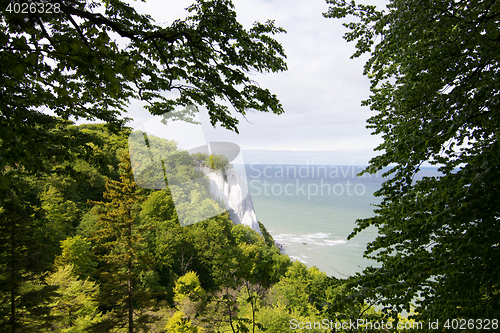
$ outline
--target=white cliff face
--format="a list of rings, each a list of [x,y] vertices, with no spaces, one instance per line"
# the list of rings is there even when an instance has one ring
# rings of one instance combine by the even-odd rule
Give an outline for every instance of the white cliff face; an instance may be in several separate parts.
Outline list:
[[[227,166],[224,171],[222,170],[217,170],[213,171],[206,167],[199,168],[200,171],[210,179],[210,191],[216,198],[221,200],[226,204],[226,208],[230,215],[230,217],[234,224],[242,224],[249,227],[262,235],[254,209],[252,199],[247,188],[246,183],[232,166]]]

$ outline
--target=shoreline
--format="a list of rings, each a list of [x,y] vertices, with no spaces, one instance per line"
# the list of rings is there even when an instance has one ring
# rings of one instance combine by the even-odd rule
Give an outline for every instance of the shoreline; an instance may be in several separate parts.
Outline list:
[[[282,254],[287,254],[285,253],[286,245],[284,243],[280,243],[275,241],[274,243],[277,248],[279,249]]]

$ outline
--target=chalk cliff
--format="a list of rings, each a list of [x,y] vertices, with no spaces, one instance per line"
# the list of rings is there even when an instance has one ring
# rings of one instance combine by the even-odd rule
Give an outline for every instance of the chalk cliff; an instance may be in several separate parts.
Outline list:
[[[247,188],[246,183],[232,166],[230,165],[223,170],[211,170],[207,167],[201,166],[197,169],[201,171],[204,175],[208,177],[210,182],[210,191],[216,198],[221,200],[226,204],[226,208],[230,215],[231,220],[236,224],[242,224],[249,227],[262,235],[254,209],[253,202]]]

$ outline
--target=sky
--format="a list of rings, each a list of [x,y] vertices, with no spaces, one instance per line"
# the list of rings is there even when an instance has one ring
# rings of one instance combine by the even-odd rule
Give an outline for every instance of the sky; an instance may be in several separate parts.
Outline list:
[[[369,160],[378,153],[373,151],[383,140],[370,134],[371,130],[366,128],[366,121],[372,114],[368,107],[361,107],[361,101],[369,97],[369,80],[361,74],[367,58],[351,59],[355,44],[346,42],[342,37],[347,30],[339,20],[323,18],[322,14],[329,8],[324,0],[233,0],[238,21],[246,28],[250,28],[253,22],[272,19],[288,33],[274,36],[283,46],[287,55],[288,71],[279,73],[253,73],[252,78],[278,96],[286,112],[280,115],[258,112],[248,112],[246,119],[240,116],[239,136],[220,127],[213,129],[204,125],[204,133],[206,141],[229,141],[240,145],[246,163],[367,165]],[[149,13],[159,24],[170,24],[173,20],[185,17],[184,8],[192,4],[191,0],[150,0],[146,2],[132,1],[132,5],[141,13]],[[128,126],[140,128],[151,119],[140,103],[132,103],[126,116],[135,119]]]

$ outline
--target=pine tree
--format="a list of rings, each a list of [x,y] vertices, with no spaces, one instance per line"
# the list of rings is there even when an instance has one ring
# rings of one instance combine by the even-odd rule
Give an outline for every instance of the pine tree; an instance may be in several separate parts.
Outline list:
[[[0,197],[0,332],[14,333],[19,332],[37,332],[46,328],[48,309],[44,301],[47,297],[48,289],[40,286],[40,275],[49,268],[47,264],[47,254],[51,249],[44,244],[45,240],[38,235],[37,231],[43,228],[45,221],[41,215],[41,211],[37,209],[37,194],[31,181],[21,170],[13,170],[7,167],[1,174],[3,180],[8,180],[10,187],[1,190]]]
[[[101,282],[100,305],[105,314],[106,320],[96,328],[106,331],[115,327],[128,327],[128,332],[132,333],[148,320],[148,316],[142,316],[134,319],[134,313],[148,306],[148,297],[144,297],[147,292],[140,287],[140,273],[146,269],[151,263],[150,256],[141,249],[142,234],[143,230],[140,226],[138,216],[142,199],[141,190],[136,186],[133,175],[128,153],[121,156],[120,173],[121,171],[120,181],[107,180],[104,198],[110,200],[106,202],[90,202],[96,205],[100,206],[97,223],[99,229],[93,233],[94,249],[94,254],[100,265],[99,278]]]

